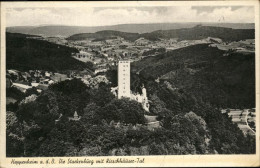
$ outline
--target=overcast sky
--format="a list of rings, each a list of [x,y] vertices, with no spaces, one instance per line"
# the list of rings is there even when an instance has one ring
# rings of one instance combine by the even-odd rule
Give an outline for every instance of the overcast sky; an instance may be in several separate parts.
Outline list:
[[[162,23],[166,22],[170,23],[179,22],[219,22],[242,23],[254,23],[254,7],[246,6],[237,6],[233,7],[227,6],[196,6],[192,7],[186,6],[177,6],[175,7],[123,7],[107,8],[103,7],[87,8],[13,8],[7,10],[6,17],[7,26],[20,26],[55,25],[87,26],[92,26],[113,25],[117,24],[140,23]]]

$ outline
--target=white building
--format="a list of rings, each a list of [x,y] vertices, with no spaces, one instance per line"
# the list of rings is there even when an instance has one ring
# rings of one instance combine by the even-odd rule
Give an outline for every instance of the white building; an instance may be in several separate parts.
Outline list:
[[[12,87],[16,87],[18,89],[23,92],[26,92],[26,90],[32,88],[32,86],[30,86],[23,84],[17,83],[13,83]]]
[[[100,72],[106,72],[108,70],[105,68],[98,68],[100,69],[95,69],[94,73],[96,74]]]

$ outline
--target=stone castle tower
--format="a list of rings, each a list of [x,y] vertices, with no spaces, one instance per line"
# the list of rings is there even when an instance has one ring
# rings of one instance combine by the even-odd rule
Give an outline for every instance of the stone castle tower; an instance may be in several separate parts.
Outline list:
[[[129,99],[131,95],[130,86],[130,61],[119,61],[118,66],[118,97],[119,99],[123,97],[128,97]]]
[[[149,105],[146,89],[143,84],[142,88],[142,92],[141,94],[137,93],[132,93],[130,89],[130,61],[119,61],[118,66],[118,86],[114,88],[111,88],[111,92],[120,99],[123,97],[128,98],[129,98],[138,102],[141,103],[144,110],[149,111]],[[117,94],[116,92],[117,90]]]

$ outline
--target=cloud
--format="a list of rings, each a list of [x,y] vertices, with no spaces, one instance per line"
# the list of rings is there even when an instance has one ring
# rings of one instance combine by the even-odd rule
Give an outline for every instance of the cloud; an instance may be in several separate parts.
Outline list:
[[[211,12],[203,12],[198,15],[198,18],[199,16],[201,20],[211,20],[214,22],[216,22],[220,20],[223,22],[228,22],[247,23],[253,23],[254,21],[254,9],[249,7],[242,7],[235,10],[234,10],[230,7],[220,7],[222,8],[217,8],[215,9]]]
[[[220,6],[216,7],[203,7],[181,6],[176,6],[174,7],[138,7],[94,8],[89,7],[85,8],[18,8],[8,9],[7,14],[7,26],[20,26],[43,25],[66,25],[89,26],[96,26],[120,24],[135,23],[152,23],[175,22],[217,22],[248,23],[254,23],[254,8],[249,6],[241,7]]]

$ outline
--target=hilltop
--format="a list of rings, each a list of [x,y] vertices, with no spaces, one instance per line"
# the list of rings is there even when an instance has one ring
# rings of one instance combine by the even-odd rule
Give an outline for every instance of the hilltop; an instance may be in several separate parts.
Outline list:
[[[74,41],[80,40],[84,40],[90,38],[92,38],[98,40],[104,40],[113,38],[118,36],[124,38],[125,40],[134,41],[138,39],[140,35],[137,33],[132,33],[124,32],[109,30],[105,30],[103,31],[99,31],[95,33],[91,33],[77,34],[71,36],[66,39],[69,40],[76,40]]]
[[[244,24],[240,23],[199,23],[196,22],[192,23],[159,23],[137,24],[123,24],[108,26],[95,26],[91,27],[81,26],[63,26],[59,25],[29,26],[21,26],[7,27],[6,30],[7,32],[14,33],[30,34],[46,36],[66,36],[66,37],[70,36],[74,34],[89,33],[94,33],[98,31],[109,30],[120,31],[124,32],[137,33],[147,33],[159,30],[169,30],[174,29],[191,28],[199,24],[200,24],[204,26],[208,26],[223,27],[235,29],[254,29],[254,23],[248,23]]]
[[[7,69],[15,69],[23,71],[23,70],[38,69],[53,71],[66,70],[76,70],[86,68],[88,68],[87,64],[77,60],[71,57],[71,53],[77,53],[78,51],[77,49],[68,47],[63,45],[59,45],[52,43],[46,41],[28,38],[26,37],[32,37],[27,35],[22,34],[10,33],[6,33],[6,63]]]
[[[155,31],[150,33],[146,33],[139,36],[141,36],[145,37],[147,39],[152,40],[162,38],[177,38],[180,40],[198,40],[209,37],[214,37],[222,39],[224,41],[235,41],[247,39],[254,39],[254,29],[236,29],[220,27],[206,26],[197,25],[197,26],[190,28],[179,29],[169,30],[163,30]]]
[[[179,90],[183,90],[195,96],[198,100],[201,99],[214,105],[220,107],[231,107],[235,108],[242,107],[255,107],[255,57],[254,53],[245,55],[240,53],[232,53],[227,56],[223,56],[225,52],[214,47],[209,47],[208,44],[200,44],[175,50],[160,54],[155,57],[148,57],[132,64],[132,71],[139,74],[143,79],[145,81],[160,79],[160,82],[168,82],[170,88]]]

